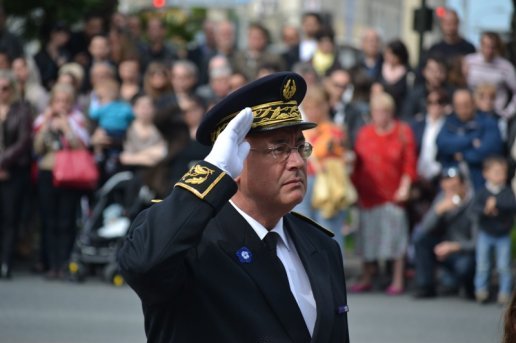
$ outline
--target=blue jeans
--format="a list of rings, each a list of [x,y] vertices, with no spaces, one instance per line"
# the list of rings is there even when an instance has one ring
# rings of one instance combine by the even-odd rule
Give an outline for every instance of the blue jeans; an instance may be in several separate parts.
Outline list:
[[[490,272],[492,268],[490,261],[490,250],[494,248],[496,259],[496,267],[500,277],[499,288],[499,293],[507,294],[507,295],[511,293],[512,278],[510,265],[511,257],[511,240],[509,235],[498,237],[492,236],[482,231],[478,233],[476,253],[477,264],[475,278],[475,291],[488,291]]]
[[[342,233],[342,229],[346,216],[346,211],[342,210],[330,218],[324,218],[318,210],[312,207],[311,202],[313,191],[315,176],[311,175],[307,177],[307,190],[302,202],[295,207],[294,210],[313,220],[325,228],[330,230],[335,234],[334,238],[339,245],[343,254],[344,254],[344,236]]]

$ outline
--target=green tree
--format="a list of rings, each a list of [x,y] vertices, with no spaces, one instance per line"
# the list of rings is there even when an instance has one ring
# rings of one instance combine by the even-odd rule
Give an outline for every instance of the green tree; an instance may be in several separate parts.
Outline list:
[[[62,21],[70,25],[76,24],[82,20],[86,13],[93,12],[101,13],[107,20],[116,8],[118,4],[118,0],[17,0],[0,0],[0,4],[2,4],[8,14],[22,19],[23,27],[22,34],[25,39],[40,39],[56,21]]]

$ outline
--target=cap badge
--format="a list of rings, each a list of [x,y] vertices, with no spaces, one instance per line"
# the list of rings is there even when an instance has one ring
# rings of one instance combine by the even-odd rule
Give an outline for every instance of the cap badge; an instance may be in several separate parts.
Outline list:
[[[296,92],[296,84],[294,80],[289,78],[284,84],[283,88],[282,93],[284,100],[288,101],[289,100],[293,97]]]

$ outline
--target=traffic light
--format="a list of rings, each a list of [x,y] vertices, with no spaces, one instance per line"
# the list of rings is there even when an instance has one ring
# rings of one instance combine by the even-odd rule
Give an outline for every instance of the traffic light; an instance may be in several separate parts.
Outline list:
[[[438,6],[435,10],[435,13],[438,18],[442,18],[446,13],[446,8],[442,6]]]
[[[153,7],[156,8],[163,8],[166,4],[166,0],[153,0]]]

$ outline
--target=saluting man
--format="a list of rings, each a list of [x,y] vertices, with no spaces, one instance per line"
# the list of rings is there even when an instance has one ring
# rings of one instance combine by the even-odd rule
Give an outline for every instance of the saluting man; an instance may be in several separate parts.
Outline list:
[[[197,132],[197,141],[213,147],[209,155],[196,165],[179,180],[168,197],[139,214],[133,223],[119,254],[120,269],[129,284],[141,298],[145,320],[145,328],[148,342],[214,342],[218,343],[349,342],[347,315],[348,309],[342,257],[337,243],[330,238],[332,234],[312,221],[290,211],[302,200],[306,190],[306,161],[313,148],[304,139],[303,130],[315,127],[314,123],[302,121],[298,106],[306,93],[306,83],[300,75],[282,71],[254,81],[227,96],[207,113]]]

